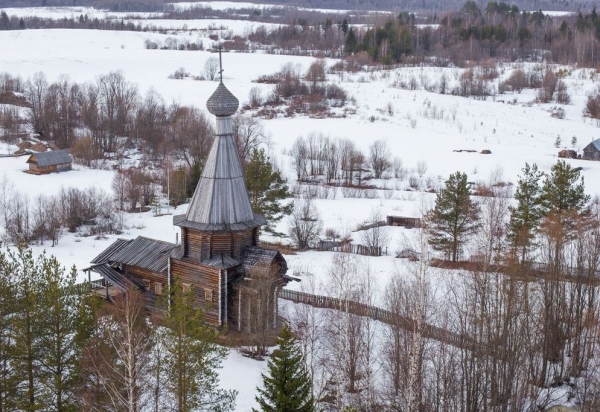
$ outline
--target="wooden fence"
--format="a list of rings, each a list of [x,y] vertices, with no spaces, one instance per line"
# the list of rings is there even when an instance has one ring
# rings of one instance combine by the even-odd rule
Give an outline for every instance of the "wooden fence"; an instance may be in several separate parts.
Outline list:
[[[330,243],[321,242],[315,245],[314,249],[321,251],[330,251],[339,252],[350,253],[368,256],[382,256],[383,252],[383,248],[381,246],[377,247],[370,247],[362,245],[349,243],[345,244],[337,245]]]
[[[281,299],[308,305],[315,307],[331,309],[341,311],[360,316],[364,316],[383,323],[399,327],[408,331],[413,332],[417,331],[417,322],[410,318],[388,310],[354,301],[350,300],[312,294],[285,289],[280,289],[278,296]],[[448,344],[461,349],[475,350],[479,348],[488,353],[490,349],[477,344],[471,339],[467,337],[442,328],[437,327],[431,324],[423,323],[421,326],[421,332],[424,337]]]

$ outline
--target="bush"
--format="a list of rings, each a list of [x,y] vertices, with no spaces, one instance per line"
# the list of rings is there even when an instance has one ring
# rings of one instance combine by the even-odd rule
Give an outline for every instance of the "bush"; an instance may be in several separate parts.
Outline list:
[[[181,68],[177,69],[174,73],[168,76],[169,79],[182,79],[186,77],[189,77],[190,74],[187,72],[185,70],[182,66]]]

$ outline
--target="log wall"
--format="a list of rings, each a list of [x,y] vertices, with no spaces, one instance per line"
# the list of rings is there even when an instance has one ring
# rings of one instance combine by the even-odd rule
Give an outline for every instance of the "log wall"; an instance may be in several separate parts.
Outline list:
[[[225,323],[226,299],[227,293],[226,272],[215,268],[200,265],[196,262],[183,258],[185,259],[171,259],[171,273],[174,279],[177,278],[180,284],[191,285],[195,294],[195,304],[204,309],[204,317],[206,322],[216,326],[220,326]],[[212,291],[212,301],[206,301],[207,290]]]
[[[184,249],[184,256],[190,258],[200,261],[207,259],[219,254],[227,255],[237,259],[241,259],[244,249],[250,246],[256,246],[258,243],[258,229],[250,229],[238,232],[205,232],[193,229],[185,228],[181,228],[181,236]]]
[[[160,310],[157,304],[159,295],[166,293],[168,286],[168,280],[166,274],[152,271],[133,266],[123,265],[123,270],[127,277],[132,278],[137,281],[137,283],[145,285],[145,289],[144,298],[148,311],[152,313],[158,313]]]

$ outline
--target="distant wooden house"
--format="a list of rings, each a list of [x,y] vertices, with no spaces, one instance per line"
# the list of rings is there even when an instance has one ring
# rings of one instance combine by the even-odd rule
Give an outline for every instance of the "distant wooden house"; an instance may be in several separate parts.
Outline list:
[[[600,160],[600,139],[596,139],[586,146],[583,150],[583,159],[586,160]]]
[[[72,170],[72,159],[67,150],[58,150],[56,151],[50,151],[31,154],[27,161],[29,168],[28,172],[36,175],[54,173]]]
[[[565,150],[560,150],[558,153],[558,157],[561,158],[571,158],[576,159],[577,157],[577,153],[575,150],[563,149]]]
[[[419,218],[399,216],[386,216],[387,225],[392,226],[402,226],[408,228],[421,228],[421,219]]]

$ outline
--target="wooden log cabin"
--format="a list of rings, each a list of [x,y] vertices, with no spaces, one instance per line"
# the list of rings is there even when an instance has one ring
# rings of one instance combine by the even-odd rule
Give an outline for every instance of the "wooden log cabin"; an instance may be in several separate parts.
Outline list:
[[[72,169],[72,159],[67,150],[57,150],[55,151],[50,151],[31,154],[27,161],[29,168],[27,172],[38,175],[68,171]]]
[[[386,224],[389,226],[402,226],[408,228],[421,228],[421,219],[412,217],[400,216],[386,216]]]
[[[176,281],[182,288],[192,290],[195,295],[195,303],[204,309],[204,321],[218,327],[226,326],[251,334],[258,323],[276,326],[277,316],[277,291],[293,278],[286,276],[287,263],[280,252],[259,247],[259,229],[266,222],[263,216],[253,213],[245,184],[243,172],[233,136],[232,116],[237,110],[239,102],[221,82],[207,103],[207,109],[217,118],[215,139],[186,214],[173,217],[173,223],[181,229],[181,243],[177,244],[141,237],[131,240],[119,239],[94,259],[89,269],[104,278],[108,296],[126,292],[132,287],[143,291],[149,312],[161,313],[156,301]]]

